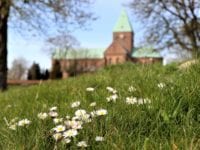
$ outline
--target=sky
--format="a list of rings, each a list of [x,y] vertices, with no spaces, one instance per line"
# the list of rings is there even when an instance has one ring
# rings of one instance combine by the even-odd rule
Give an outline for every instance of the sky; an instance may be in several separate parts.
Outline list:
[[[131,24],[132,22],[133,29],[135,33],[135,45],[138,46],[142,37],[142,32],[141,25],[138,20],[130,10],[130,9],[126,8],[123,4],[127,4],[130,0],[96,0],[96,1],[93,7],[93,13],[99,18],[95,21],[90,23],[89,30],[77,29],[72,33],[78,40],[81,44],[81,47],[94,48],[107,48],[112,40],[112,30],[117,21],[121,11],[124,9],[127,11]],[[27,61],[27,65],[30,66],[34,62],[39,63],[42,69],[51,69],[51,56],[44,50],[45,42],[45,38],[31,37],[27,37],[20,34],[16,32],[11,28],[8,35],[8,67],[10,68],[13,60],[17,58],[24,57]]]

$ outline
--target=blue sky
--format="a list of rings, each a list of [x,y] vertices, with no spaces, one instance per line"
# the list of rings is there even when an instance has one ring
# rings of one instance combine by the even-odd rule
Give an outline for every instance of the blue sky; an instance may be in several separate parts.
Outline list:
[[[122,9],[126,10],[128,14],[134,30],[135,32],[135,45],[137,46],[142,37],[142,31],[140,28],[140,24],[129,9],[122,5],[129,2],[130,0],[97,0],[93,8],[95,15],[99,17],[97,21],[90,23],[89,30],[85,30],[81,29],[77,30],[72,33],[78,40],[81,44],[82,47],[95,48],[104,48],[108,47],[112,40],[112,30],[119,16]],[[34,61],[40,64],[41,68],[51,68],[51,58],[49,54],[43,50],[44,46],[44,39],[37,36],[35,37],[29,37],[23,36],[16,32],[12,29],[9,30],[8,51],[8,65],[10,68],[12,60],[16,58],[22,57],[28,60],[28,65],[31,65]]]

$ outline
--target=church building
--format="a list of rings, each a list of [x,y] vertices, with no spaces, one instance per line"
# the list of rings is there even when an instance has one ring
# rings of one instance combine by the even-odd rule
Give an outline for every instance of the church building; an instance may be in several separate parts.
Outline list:
[[[153,63],[158,62],[162,63],[163,59],[161,55],[156,51],[152,48],[143,48],[145,47],[140,48],[136,48],[134,44],[134,33],[133,29],[126,12],[122,11],[120,16],[113,30],[113,40],[111,44],[105,49],[99,49],[101,48],[93,49],[89,49],[67,50],[56,50],[53,55],[52,58],[52,65],[58,64],[59,63],[61,67],[63,78],[69,76],[71,71],[75,70],[78,72],[91,72],[108,65],[112,65],[129,61],[134,63],[149,64]]]

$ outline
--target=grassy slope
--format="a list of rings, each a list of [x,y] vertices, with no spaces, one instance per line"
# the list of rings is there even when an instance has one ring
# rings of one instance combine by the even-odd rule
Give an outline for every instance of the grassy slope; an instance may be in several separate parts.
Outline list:
[[[60,116],[72,115],[75,111],[70,107],[70,103],[77,100],[81,100],[81,108],[91,111],[93,110],[88,106],[92,101],[97,101],[97,108],[104,108],[108,110],[108,115],[104,118],[95,120],[91,123],[85,125],[84,128],[78,136],[76,140],[84,140],[88,141],[89,147],[91,149],[170,149],[178,147],[180,149],[200,149],[200,65],[193,66],[189,71],[182,71],[176,70],[174,66],[162,67],[158,65],[144,66],[129,64],[112,66],[98,72],[93,75],[84,75],[79,77],[61,81],[55,81],[42,84],[38,86],[12,88],[7,92],[0,95],[0,149],[53,149],[54,141],[48,138],[48,131],[55,126],[50,120],[43,122],[37,118],[37,114],[41,112],[48,112],[48,109],[53,106],[58,106]],[[27,129],[22,129],[14,131],[8,129],[3,119],[5,117],[9,120],[15,117],[31,119],[32,123]],[[151,99],[152,105],[127,105],[124,98],[131,96]],[[110,96],[106,90],[107,85],[113,87],[118,91],[119,98],[116,103],[106,103],[106,97]],[[99,144],[94,141],[96,135],[105,136],[105,141]],[[128,92],[128,87],[132,85],[138,90],[132,93]],[[88,87],[94,87],[96,92],[89,93],[84,90]],[[156,85],[161,82],[167,86],[161,90]],[[71,149],[76,149],[76,146],[72,145]]]

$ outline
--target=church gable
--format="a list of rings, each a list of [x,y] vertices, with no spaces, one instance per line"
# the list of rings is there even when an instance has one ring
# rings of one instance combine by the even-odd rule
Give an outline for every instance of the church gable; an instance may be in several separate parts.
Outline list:
[[[123,54],[127,54],[127,50],[120,44],[118,42],[114,41],[106,50],[105,52],[105,56],[108,55],[116,55]]]

